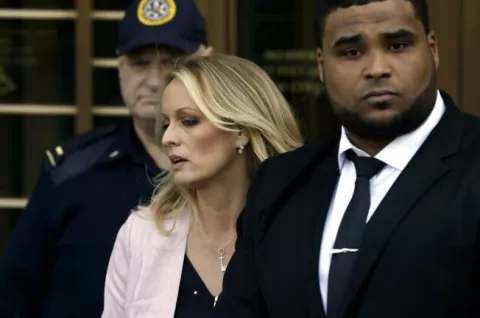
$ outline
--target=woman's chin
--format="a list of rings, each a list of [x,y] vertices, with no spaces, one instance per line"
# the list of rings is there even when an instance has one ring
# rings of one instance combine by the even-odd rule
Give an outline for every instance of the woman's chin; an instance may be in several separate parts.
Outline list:
[[[186,175],[185,173],[178,172],[174,174],[173,181],[176,185],[180,187],[189,189],[193,189],[197,187],[202,183],[202,179],[191,176]]]

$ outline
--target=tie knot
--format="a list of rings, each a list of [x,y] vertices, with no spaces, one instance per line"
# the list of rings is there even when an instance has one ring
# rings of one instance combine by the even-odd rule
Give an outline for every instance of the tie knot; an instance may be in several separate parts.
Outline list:
[[[381,161],[371,157],[363,157],[359,156],[351,149],[346,152],[346,157],[355,164],[356,171],[357,177],[363,177],[369,179],[379,172],[386,164]]]

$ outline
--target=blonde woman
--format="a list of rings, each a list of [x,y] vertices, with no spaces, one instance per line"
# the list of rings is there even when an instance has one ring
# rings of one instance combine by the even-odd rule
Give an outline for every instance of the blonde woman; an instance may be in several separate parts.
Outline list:
[[[223,274],[234,251],[236,235],[236,220],[244,205],[252,174],[261,162],[274,155],[292,150],[302,145],[303,140],[295,119],[286,100],[266,73],[253,63],[239,57],[222,55],[214,55],[186,61],[177,65],[169,77],[162,100],[163,146],[171,161],[171,169],[158,186],[150,206],[141,208],[132,214],[119,232],[111,258],[107,274],[103,317],[119,318],[124,317],[200,318],[213,316],[216,299],[221,292]]]

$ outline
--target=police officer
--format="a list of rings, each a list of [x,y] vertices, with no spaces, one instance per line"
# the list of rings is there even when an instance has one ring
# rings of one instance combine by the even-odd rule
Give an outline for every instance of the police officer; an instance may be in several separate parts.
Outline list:
[[[118,54],[120,85],[124,102],[131,114],[132,120],[128,124],[105,127],[77,137],[46,152],[46,158],[36,185],[25,210],[22,214],[0,263],[0,317],[77,317],[88,318],[101,316],[103,305],[104,282],[109,259],[118,230],[134,207],[149,200],[153,190],[154,179],[167,164],[167,159],[156,145],[154,136],[155,126],[155,116],[164,86],[163,77],[177,56],[192,54],[209,54],[211,48],[206,46],[205,22],[192,0],[143,0],[134,2],[128,9],[118,27]]]

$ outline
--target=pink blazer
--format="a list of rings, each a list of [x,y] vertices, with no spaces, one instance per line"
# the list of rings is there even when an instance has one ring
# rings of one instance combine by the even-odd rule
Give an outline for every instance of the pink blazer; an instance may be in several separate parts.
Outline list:
[[[176,305],[186,248],[186,244],[189,225],[189,211],[183,211],[175,223],[175,227],[172,235],[166,236],[159,233],[152,219],[144,218],[143,214],[150,215],[148,210],[132,213],[118,233],[110,260],[106,278],[103,318],[159,318],[173,318]],[[171,228],[175,222],[171,221],[165,223],[166,228]]]

